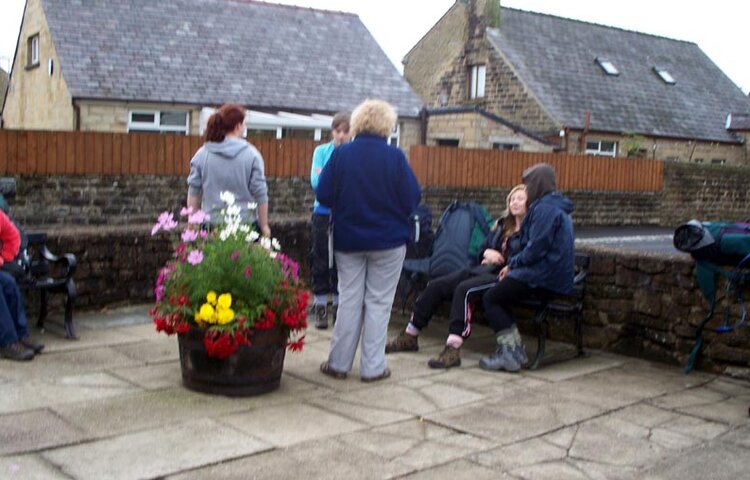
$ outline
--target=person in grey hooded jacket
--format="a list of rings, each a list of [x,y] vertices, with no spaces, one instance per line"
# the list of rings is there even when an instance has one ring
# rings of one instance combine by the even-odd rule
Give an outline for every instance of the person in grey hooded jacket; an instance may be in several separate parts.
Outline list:
[[[188,186],[187,205],[195,210],[200,209],[212,215],[215,221],[224,205],[220,197],[220,192],[229,191],[235,196],[235,204],[242,209],[241,216],[248,217],[248,204],[257,203],[257,223],[263,236],[270,237],[271,233],[268,221],[268,200],[266,179],[264,173],[264,161],[258,150],[243,138],[246,110],[237,104],[225,104],[209,118],[204,136],[205,142],[192,158],[190,164],[190,172],[187,180]]]
[[[528,211],[521,225],[520,233],[521,251],[510,258],[498,275],[499,283],[483,295],[483,304],[487,318],[497,337],[497,347],[494,353],[480,360],[480,367],[491,370],[518,371],[528,359],[521,343],[521,338],[512,315],[512,306],[539,289],[561,294],[572,294],[575,268],[574,236],[572,222],[570,215],[574,209],[573,202],[556,191],[556,179],[554,170],[549,164],[536,164],[523,172],[523,182],[526,186]]]

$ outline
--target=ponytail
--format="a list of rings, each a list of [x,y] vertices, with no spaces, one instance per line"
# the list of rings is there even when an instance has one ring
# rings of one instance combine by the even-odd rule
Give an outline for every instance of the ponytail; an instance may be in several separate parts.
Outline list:
[[[209,117],[204,135],[204,142],[222,142],[225,138],[227,133],[232,131],[240,124],[244,121],[246,112],[244,108],[236,104],[225,104]]]

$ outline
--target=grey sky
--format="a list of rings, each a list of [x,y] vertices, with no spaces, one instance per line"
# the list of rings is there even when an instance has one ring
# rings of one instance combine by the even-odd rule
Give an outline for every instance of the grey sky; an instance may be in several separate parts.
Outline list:
[[[710,2],[691,0],[638,0],[618,1],[586,0],[502,0],[501,5],[608,25],[697,43],[706,54],[746,93],[750,90],[750,56],[746,53],[750,37],[747,32],[747,22],[750,17],[750,2],[734,0],[714,0]],[[400,61],[409,50],[450,7],[455,0],[268,0],[283,3],[357,13],[393,62],[400,68]],[[0,67],[7,69],[13,58],[25,0],[0,0]],[[328,48],[333,56],[343,45]]]

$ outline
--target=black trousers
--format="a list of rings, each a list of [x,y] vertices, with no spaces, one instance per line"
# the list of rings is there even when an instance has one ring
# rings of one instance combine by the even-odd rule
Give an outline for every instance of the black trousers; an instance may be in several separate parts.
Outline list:
[[[486,317],[490,326],[496,333],[511,327],[515,322],[512,316],[512,307],[521,300],[528,298],[535,291],[526,283],[506,276],[504,279],[488,290],[484,294],[482,300]]]
[[[330,215],[313,214],[311,220],[312,230],[311,241],[312,245],[310,254],[311,274],[311,280],[312,290],[314,295],[325,295],[331,293],[337,293],[337,272],[335,262],[331,269],[328,265],[329,260],[328,245],[328,230]]]
[[[451,300],[451,306],[449,328],[449,333],[459,335],[465,338],[471,334],[471,313],[469,305],[469,300],[472,295],[479,295],[496,284],[498,266],[483,265],[476,267],[469,268],[431,280],[423,292],[414,302],[412,323],[421,330],[427,326],[436,309],[445,301]]]

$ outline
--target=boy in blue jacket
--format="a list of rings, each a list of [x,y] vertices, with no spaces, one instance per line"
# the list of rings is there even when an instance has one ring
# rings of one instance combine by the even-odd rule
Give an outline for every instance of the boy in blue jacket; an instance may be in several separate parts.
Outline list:
[[[575,269],[574,234],[570,214],[574,209],[573,202],[556,191],[556,179],[554,170],[549,164],[538,164],[523,171],[523,182],[526,186],[528,211],[521,225],[520,233],[521,251],[510,258],[498,276],[500,282],[483,296],[483,304],[487,318],[497,337],[497,347],[494,353],[480,360],[479,367],[490,370],[502,370],[514,372],[520,370],[522,361],[526,357],[518,330],[512,315],[512,306],[526,298],[537,288],[561,294],[572,294]]]
[[[328,314],[327,307],[329,295],[332,295],[332,321],[335,321],[335,314],[338,304],[337,273],[335,265],[329,268],[328,233],[331,210],[327,207],[320,204],[316,197],[314,204],[311,222],[312,229],[311,236],[311,250],[310,254],[312,287],[314,298],[312,307],[316,317],[315,326],[319,329],[324,329],[328,327]],[[339,112],[333,117],[331,130],[332,142],[317,146],[313,154],[310,178],[313,190],[317,189],[319,177],[323,169],[330,159],[334,149],[340,145],[349,141],[350,137],[350,112]]]

